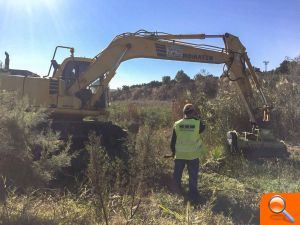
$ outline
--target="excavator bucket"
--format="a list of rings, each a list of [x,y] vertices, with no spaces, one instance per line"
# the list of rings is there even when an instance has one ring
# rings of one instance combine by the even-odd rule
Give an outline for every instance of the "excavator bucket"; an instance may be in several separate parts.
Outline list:
[[[253,133],[245,132],[239,133],[235,131],[229,131],[227,134],[227,140],[229,148],[231,154],[242,154],[246,159],[253,160],[263,158],[286,158],[291,154],[287,151],[287,147],[283,141],[274,140],[270,136],[263,139],[258,135]]]

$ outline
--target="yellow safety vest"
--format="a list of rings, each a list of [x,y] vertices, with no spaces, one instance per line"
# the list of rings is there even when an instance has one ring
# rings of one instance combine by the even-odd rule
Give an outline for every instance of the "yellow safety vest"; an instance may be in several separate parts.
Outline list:
[[[178,159],[192,160],[193,159],[199,158],[201,154],[201,141],[199,132],[200,124],[200,120],[192,119],[182,119],[176,122],[175,121],[174,127],[176,134],[175,154],[175,158]]]

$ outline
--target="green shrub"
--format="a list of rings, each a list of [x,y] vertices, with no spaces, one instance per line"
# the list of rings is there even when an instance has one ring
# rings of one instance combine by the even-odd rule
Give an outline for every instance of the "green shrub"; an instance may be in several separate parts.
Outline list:
[[[163,155],[170,154],[170,148],[169,146],[170,136],[165,130],[159,129],[160,130],[153,129],[149,126],[144,126],[140,128],[140,129],[136,137],[134,148],[134,159],[136,164],[136,171],[138,171],[137,175],[139,176],[142,183],[151,188],[155,188],[155,185],[160,184],[161,180],[165,178],[169,171],[172,160],[165,159]]]
[[[96,211],[97,221],[105,221],[106,224],[110,224],[109,221],[112,220],[115,215],[117,210],[120,216],[121,212],[118,211],[123,209],[123,216],[122,221],[131,220],[136,212],[140,201],[138,196],[139,192],[140,178],[136,161],[135,163],[136,158],[130,158],[130,153],[128,158],[116,157],[110,157],[102,146],[99,137],[91,133],[89,142],[86,146],[87,151],[89,152],[90,158],[88,166],[87,175],[89,179],[89,185],[92,191],[92,201],[95,207],[100,209]],[[137,204],[136,209],[133,209],[135,203]],[[114,204],[114,207],[110,207],[110,204]]]
[[[70,165],[71,156],[68,152],[69,147],[68,143],[64,143],[59,140],[59,134],[52,131],[49,127],[47,120],[47,115],[43,109],[39,108],[35,108],[30,106],[27,99],[18,99],[15,94],[2,92],[0,96],[0,175],[7,178],[7,182],[20,188],[24,188],[37,185],[38,186],[44,185],[55,177],[56,172]]]

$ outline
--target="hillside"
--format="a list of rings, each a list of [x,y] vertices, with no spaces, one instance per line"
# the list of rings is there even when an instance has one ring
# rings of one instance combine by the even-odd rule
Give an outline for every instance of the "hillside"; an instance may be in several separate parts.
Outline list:
[[[228,80],[224,82],[225,79],[215,76],[204,70],[192,76],[187,75],[183,70],[179,70],[172,80],[170,76],[163,76],[161,81],[152,81],[148,83],[129,86],[123,86],[122,88],[114,89],[111,93],[111,101],[128,100],[158,100],[162,101],[167,100],[187,98],[188,99],[195,96],[200,93],[211,99],[217,97],[225,89],[230,85]],[[285,83],[289,83],[295,85],[300,83],[300,69],[298,57],[293,60],[284,60],[279,67],[274,70],[266,72],[261,72],[258,68],[256,71],[262,83],[268,88]]]

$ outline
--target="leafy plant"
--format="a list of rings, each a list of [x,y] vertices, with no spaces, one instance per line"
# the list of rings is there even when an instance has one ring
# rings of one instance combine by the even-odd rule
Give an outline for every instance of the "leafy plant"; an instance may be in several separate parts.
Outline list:
[[[0,113],[0,175],[7,178],[7,185],[14,185],[20,189],[32,186],[42,186],[54,178],[56,173],[62,169],[69,166],[72,156],[69,152],[69,143],[64,143],[59,140],[59,134],[52,131],[47,123],[47,115],[43,109],[31,107],[27,98],[19,99],[15,94],[3,92],[0,95],[0,105],[1,103]]]

